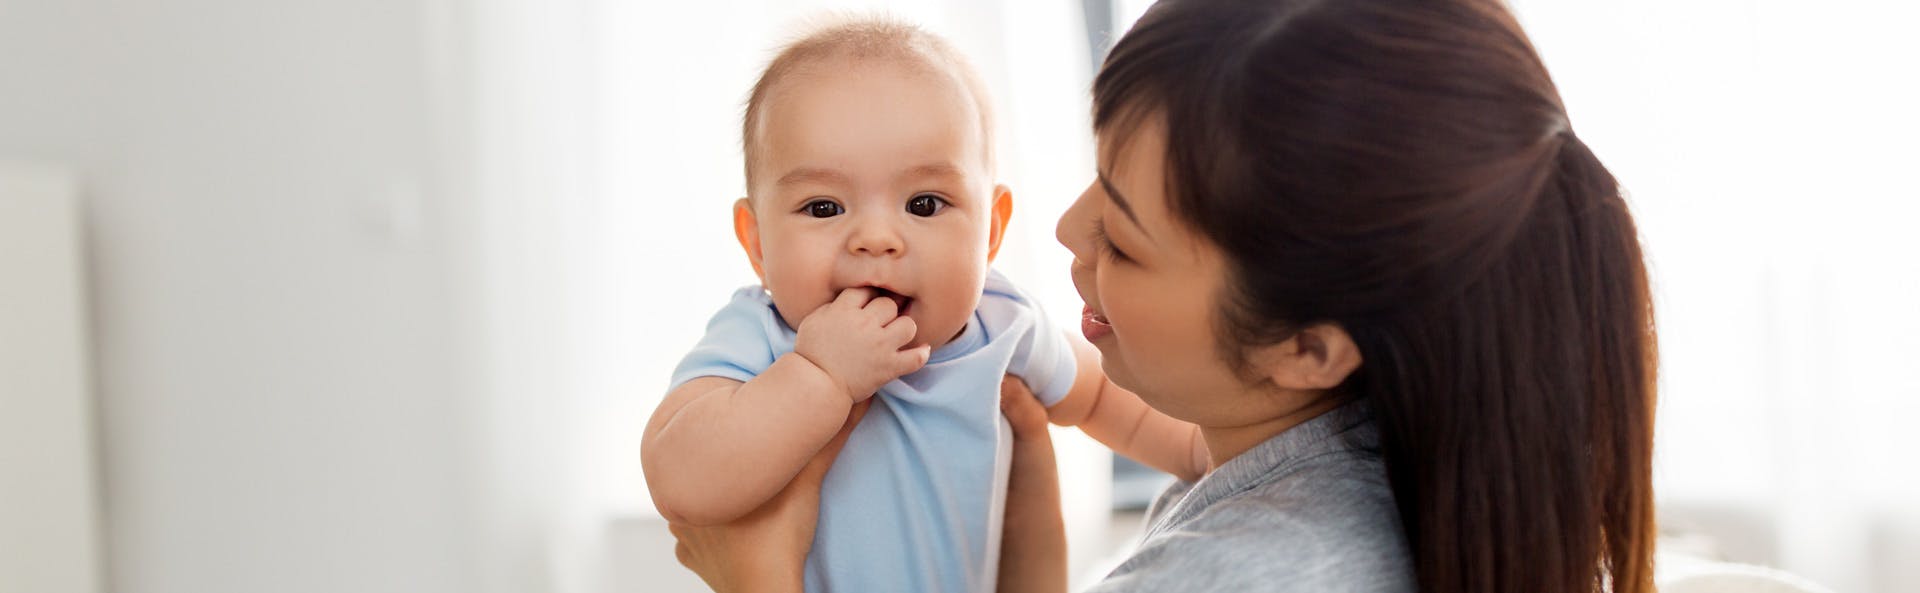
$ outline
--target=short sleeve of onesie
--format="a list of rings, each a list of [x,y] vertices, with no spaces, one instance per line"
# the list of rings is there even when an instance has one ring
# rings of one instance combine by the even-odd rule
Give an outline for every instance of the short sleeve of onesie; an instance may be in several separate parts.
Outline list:
[[[769,326],[782,323],[772,307],[770,299],[759,285],[738,289],[727,304],[709,320],[703,338],[682,360],[672,373],[670,390],[696,378],[707,376],[723,377],[743,382],[750,380],[771,366],[778,354],[773,351],[779,340],[771,339],[778,335],[781,328]]]

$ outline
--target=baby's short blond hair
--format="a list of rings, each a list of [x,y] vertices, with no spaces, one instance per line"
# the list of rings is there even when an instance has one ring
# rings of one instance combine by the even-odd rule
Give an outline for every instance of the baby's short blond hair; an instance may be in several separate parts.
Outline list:
[[[917,26],[889,18],[868,16],[864,17],[838,17],[827,23],[815,26],[798,39],[785,45],[765,68],[752,90],[747,102],[742,127],[742,135],[747,187],[751,196],[755,179],[755,164],[764,107],[775,87],[788,76],[807,65],[837,58],[859,61],[885,61],[924,69],[931,73],[952,76],[967,92],[979,115],[985,162],[989,176],[994,172],[994,126],[990,98],[978,73],[966,59],[944,39]]]

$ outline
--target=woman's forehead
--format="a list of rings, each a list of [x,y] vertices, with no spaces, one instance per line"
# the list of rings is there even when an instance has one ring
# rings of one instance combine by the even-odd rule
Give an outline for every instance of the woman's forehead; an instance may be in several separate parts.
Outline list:
[[[1108,196],[1108,203],[1120,214],[1115,217],[1130,221],[1141,232],[1151,237],[1156,247],[1180,253],[1196,261],[1210,256],[1217,248],[1172,210],[1178,207],[1170,192],[1178,190],[1169,184],[1167,156],[1167,130],[1161,118],[1148,116],[1135,120],[1135,125],[1096,132],[1100,150],[1097,166],[1103,193]],[[1109,226],[1130,224],[1115,219]]]
[[[1142,122],[1144,124],[1118,134],[1106,133],[1099,135],[1100,153],[1097,166],[1101,183],[1111,202],[1136,222],[1146,223],[1146,219],[1160,220],[1167,217],[1165,177],[1165,135],[1161,124]]]

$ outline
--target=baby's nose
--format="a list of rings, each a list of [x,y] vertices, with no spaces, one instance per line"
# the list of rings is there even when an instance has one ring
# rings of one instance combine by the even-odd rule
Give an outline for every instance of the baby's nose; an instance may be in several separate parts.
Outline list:
[[[882,224],[867,224],[860,227],[849,240],[849,251],[856,255],[871,255],[896,257],[904,253],[905,247],[902,235],[890,225]]]

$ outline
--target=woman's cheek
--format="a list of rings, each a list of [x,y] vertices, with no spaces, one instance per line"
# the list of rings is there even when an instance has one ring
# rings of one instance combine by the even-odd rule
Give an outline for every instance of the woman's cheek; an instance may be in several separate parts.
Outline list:
[[[1139,294],[1128,291],[1117,265],[1109,263],[1101,266],[1097,282],[1102,310],[1113,329],[1113,336],[1121,351],[1131,353],[1131,344],[1142,337],[1139,332],[1144,329],[1136,324],[1140,319],[1134,315],[1132,299],[1137,299]]]

